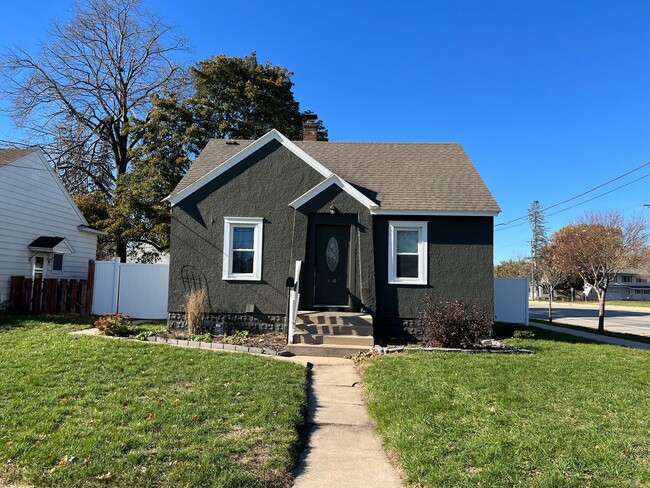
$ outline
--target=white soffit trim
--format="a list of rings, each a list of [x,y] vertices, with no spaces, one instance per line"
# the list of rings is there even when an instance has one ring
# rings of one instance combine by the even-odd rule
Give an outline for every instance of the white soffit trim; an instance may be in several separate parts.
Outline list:
[[[367,197],[347,182],[335,174],[333,174],[324,180],[290,203],[289,206],[296,209],[303,205],[332,185],[337,185],[344,191],[354,198],[367,208],[372,209],[377,207],[376,203]]]
[[[371,213],[374,215],[410,216],[453,216],[474,217],[497,216],[501,211],[477,211],[443,210],[411,210],[385,209],[378,208],[376,209],[371,209]]]
[[[328,169],[312,157],[275,129],[273,129],[267,133],[200,178],[175,195],[168,196],[162,201],[169,201],[172,206],[176,204],[194,192],[224,173],[271,141],[276,140],[304,161],[315,170],[326,178],[330,177],[333,173]]]

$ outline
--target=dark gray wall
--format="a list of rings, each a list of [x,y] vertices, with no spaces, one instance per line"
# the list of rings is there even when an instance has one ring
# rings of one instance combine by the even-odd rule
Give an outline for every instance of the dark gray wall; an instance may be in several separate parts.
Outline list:
[[[417,318],[425,295],[430,293],[436,302],[458,299],[493,309],[493,219],[489,217],[424,217],[376,216],[374,220],[374,235],[377,291],[377,314],[378,322],[390,326],[397,325],[401,319]],[[388,285],[388,220],[415,220],[428,222],[428,285]]]
[[[285,314],[287,301],[286,277],[293,275],[296,260],[304,260],[308,217],[303,213],[295,211],[287,205],[325,178],[276,141],[272,141],[251,156],[183,200],[173,208],[170,249],[170,271],[169,312],[184,312],[184,297],[188,290],[187,279],[191,274],[207,284],[210,312],[244,313],[246,304],[255,304],[257,314]],[[262,282],[226,281],[222,280],[222,257],[224,222],[226,217],[264,217],[263,239]]]

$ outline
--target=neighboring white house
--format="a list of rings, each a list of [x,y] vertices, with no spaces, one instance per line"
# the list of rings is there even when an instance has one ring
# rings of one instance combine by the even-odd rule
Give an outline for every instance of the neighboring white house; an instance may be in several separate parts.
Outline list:
[[[624,269],[617,272],[614,278],[609,284],[606,296],[606,300],[650,300],[650,281],[646,275],[640,270],[634,269]],[[585,286],[585,295],[588,300],[596,299],[597,295],[591,287]]]
[[[97,236],[105,233],[89,226],[86,220],[54,170],[50,166],[41,150],[37,148],[22,149],[0,149],[0,305],[9,299],[10,277],[85,279],[88,273],[88,262],[96,257]]]

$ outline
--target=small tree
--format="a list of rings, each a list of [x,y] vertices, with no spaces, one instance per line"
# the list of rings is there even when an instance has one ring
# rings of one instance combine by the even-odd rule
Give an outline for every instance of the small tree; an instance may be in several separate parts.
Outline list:
[[[553,295],[555,288],[565,280],[567,274],[559,260],[555,249],[555,245],[552,243],[544,246],[540,251],[538,262],[538,270],[540,281],[543,285],[548,287],[549,291],[548,318],[549,322],[552,322],[552,309]]]
[[[599,312],[598,331],[604,331],[605,304],[608,285],[620,269],[637,267],[641,262],[648,238],[646,221],[640,217],[626,218],[619,212],[613,211],[604,213],[591,213],[582,218],[578,223],[566,226],[554,233],[552,237],[553,253],[558,266],[568,273],[580,276],[586,285],[594,289],[599,299]]]

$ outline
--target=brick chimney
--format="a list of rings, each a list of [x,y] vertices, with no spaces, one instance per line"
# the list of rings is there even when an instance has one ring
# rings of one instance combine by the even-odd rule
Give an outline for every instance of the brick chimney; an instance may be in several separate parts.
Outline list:
[[[302,129],[303,137],[303,141],[317,141],[318,125],[316,121],[318,117],[317,114],[307,114],[303,116],[303,125]]]

